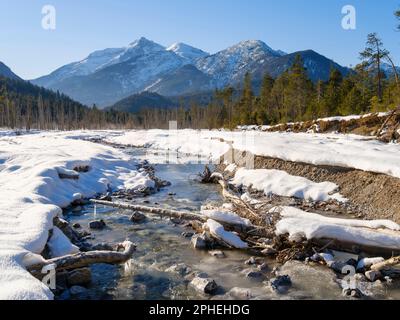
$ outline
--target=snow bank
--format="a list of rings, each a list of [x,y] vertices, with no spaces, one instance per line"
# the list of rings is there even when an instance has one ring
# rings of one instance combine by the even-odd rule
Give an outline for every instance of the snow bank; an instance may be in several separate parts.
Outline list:
[[[247,187],[251,186],[257,190],[262,191],[267,195],[275,194],[276,195],[288,197],[293,197],[315,201],[326,201],[331,199],[335,199],[339,201],[346,201],[339,193],[335,193],[339,187],[335,184],[330,182],[316,183],[302,177],[294,176],[290,175],[284,171],[276,170],[264,170],[266,169],[250,170],[241,168],[236,171],[235,177],[230,182],[238,186],[243,185]]]
[[[237,235],[231,232],[226,231],[221,224],[211,219],[210,219],[206,222],[206,226],[209,230],[211,234],[212,235],[222,240],[230,245],[235,248],[240,249],[244,249],[248,247],[246,243],[241,240]]]
[[[53,228],[53,236],[49,242],[54,255],[60,255],[76,251],[76,247],[72,246],[53,226],[53,218],[62,213],[61,208],[67,206],[78,197],[91,197],[98,193],[104,193],[110,188],[117,188],[121,186],[133,188],[151,185],[152,181],[142,173],[137,172],[135,165],[128,156],[121,152],[105,146],[67,138],[68,133],[37,133],[19,136],[3,135],[0,139],[0,183],[1,187],[0,200],[0,299],[51,299],[53,295],[49,289],[29,274],[24,268],[31,257],[42,252],[48,239],[49,230]],[[59,173],[68,173],[76,167],[89,165],[90,171],[86,173],[80,172],[78,180],[59,178]]]
[[[338,122],[346,121],[357,120],[369,117],[373,115],[374,115],[374,113],[367,113],[369,114],[359,115],[339,116],[328,117],[324,118],[317,119],[315,122],[317,122],[321,121],[325,122],[340,121]],[[380,112],[375,114],[377,115],[375,116],[380,117],[384,117],[390,114],[388,113],[390,112]]]
[[[232,147],[238,150],[251,152],[253,154],[290,161],[307,163],[317,165],[325,165],[346,167],[385,174],[400,178],[400,149],[398,144],[387,144],[365,137],[355,135],[335,134],[282,133],[278,132],[244,132],[184,130],[175,131],[161,130],[144,131],[112,132],[108,138],[104,135],[109,142],[126,145],[147,146],[153,149],[176,151],[204,156],[208,159],[215,161],[225,154]]]
[[[202,207],[201,210],[201,214],[211,219],[217,220],[221,222],[231,223],[234,224],[246,226],[251,226],[252,224],[250,220],[242,218],[235,213],[229,210],[230,209],[221,208],[217,208],[219,209],[213,208],[211,209],[206,207]]]
[[[351,243],[356,243],[360,245],[390,249],[400,249],[400,226],[392,221],[386,220],[378,220],[372,221],[339,219],[326,217],[316,214],[303,211],[293,207],[281,207],[280,214],[282,218],[276,225],[276,235],[286,234],[293,235],[300,234],[309,239],[333,239]]]

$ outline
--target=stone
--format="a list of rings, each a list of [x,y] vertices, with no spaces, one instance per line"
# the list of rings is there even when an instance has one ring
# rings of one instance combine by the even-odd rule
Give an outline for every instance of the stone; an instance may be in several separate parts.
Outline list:
[[[355,259],[352,258],[348,260],[344,263],[351,266],[352,266],[356,268],[358,263],[359,262]]]
[[[206,294],[215,294],[218,288],[218,286],[216,282],[212,279],[208,278],[195,277],[190,283],[191,286],[197,291]]]
[[[204,235],[199,234],[195,234],[192,238],[191,241],[193,248],[200,250],[202,250],[206,249],[207,245],[206,243],[206,239]]]
[[[172,266],[166,269],[165,272],[174,273],[178,274],[182,276],[185,276],[191,273],[192,271],[192,269],[190,267],[183,263],[181,263]]]
[[[72,286],[69,290],[71,295],[74,296],[80,295],[87,294],[87,289],[83,287],[79,286]]]
[[[262,250],[261,253],[264,255],[268,256],[272,256],[276,254],[277,252],[278,251],[271,246],[268,246],[268,247]]]
[[[256,271],[253,270],[246,272],[246,277],[251,279],[258,280],[262,280],[264,277],[263,273],[259,271]]]
[[[181,235],[182,237],[187,238],[191,238],[195,235],[194,234],[193,232],[183,232]]]
[[[102,220],[96,220],[89,222],[89,228],[92,229],[97,230],[101,230],[105,228],[106,227],[106,223]]]
[[[246,265],[258,265],[264,263],[265,259],[262,258],[252,257],[246,261],[245,262]]]
[[[141,223],[145,221],[146,220],[146,216],[143,214],[137,211],[135,211],[131,216],[129,220],[134,223]]]
[[[202,278],[209,278],[209,276],[208,274],[204,272],[195,271],[185,276],[184,279],[189,282],[190,282],[195,278],[197,277]]]
[[[249,300],[253,298],[254,297],[252,292],[251,289],[245,288],[233,287],[228,293],[228,295],[235,299],[240,300]]]
[[[365,276],[369,281],[374,282],[377,280],[382,279],[383,276],[381,272],[377,271],[374,271],[370,270],[372,271],[367,271],[365,274]]]
[[[270,285],[273,290],[281,294],[285,293],[291,288],[292,284],[291,278],[287,275],[282,275],[284,276],[279,276],[270,280]]]
[[[342,272],[346,266],[350,266],[345,263],[338,261],[329,261],[327,264],[329,268],[330,268],[336,272],[342,274]]]
[[[262,264],[257,267],[259,271],[264,272],[268,271],[269,269],[269,267],[267,263],[264,263]]]
[[[210,251],[209,254],[214,257],[220,259],[224,258],[226,257],[224,252],[220,250],[213,250],[215,251]]]
[[[73,287],[74,286],[83,286],[87,285],[91,283],[91,270],[88,268],[79,268],[81,269],[76,269],[68,273],[67,281],[69,286]]]
[[[357,289],[352,289],[350,295],[353,299],[354,298],[358,299],[363,297],[363,292],[362,294],[361,290]]]

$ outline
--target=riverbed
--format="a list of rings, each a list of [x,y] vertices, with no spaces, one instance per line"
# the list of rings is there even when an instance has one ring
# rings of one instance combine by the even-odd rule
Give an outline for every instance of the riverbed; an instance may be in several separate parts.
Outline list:
[[[190,240],[192,229],[171,219],[149,216],[145,222],[134,225],[129,219],[131,212],[107,207],[88,205],[79,212],[67,212],[66,216],[69,222],[78,223],[86,228],[89,221],[102,218],[108,226],[102,231],[92,231],[94,239],[90,241],[94,244],[103,243],[118,243],[128,239],[138,245],[132,260],[123,266],[97,265],[92,266],[92,283],[85,294],[72,298],[79,299],[147,300],[224,299],[242,299],[246,298],[259,299],[343,299],[342,290],[333,272],[322,266],[305,267],[293,263],[285,271],[292,276],[293,285],[291,289],[283,294],[278,294],[268,286],[268,280],[273,277],[272,272],[277,265],[274,260],[262,257],[267,266],[262,277],[250,278],[246,276],[250,271],[257,271],[256,266],[249,266],[244,263],[252,257],[251,252],[236,250],[223,250],[225,258],[214,257],[207,251],[193,250]],[[145,149],[125,149],[137,160],[149,160],[155,169],[156,176],[164,180],[171,182],[171,186],[162,189],[158,192],[144,198],[136,198],[131,202],[150,206],[159,206],[179,210],[198,211],[202,205],[223,203],[218,185],[205,185],[200,183],[196,175],[204,170],[204,163],[198,164],[196,157],[176,154],[167,156],[163,153],[151,152]],[[205,273],[219,285],[216,295],[211,296],[198,293],[189,284],[188,275],[193,272]],[[397,285],[374,287],[374,298],[383,299],[400,298],[400,291]]]

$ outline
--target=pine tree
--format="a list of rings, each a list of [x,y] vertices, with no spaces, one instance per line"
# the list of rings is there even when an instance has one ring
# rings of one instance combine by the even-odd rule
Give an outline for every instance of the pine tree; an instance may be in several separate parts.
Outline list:
[[[288,77],[288,82],[285,89],[284,93],[284,97],[285,109],[287,109],[291,121],[298,121],[303,119],[307,109],[307,106],[310,101],[312,93],[313,87],[312,83],[309,79],[302,59],[300,55],[297,55],[292,66],[289,70]]]
[[[382,79],[383,77],[381,67],[382,59],[389,55],[389,52],[383,48],[383,43],[376,33],[370,33],[367,40],[366,47],[364,51],[360,53],[360,58],[366,65],[370,66],[376,75],[377,81],[377,93],[378,101],[382,103],[382,97],[383,93],[382,88]]]
[[[336,69],[332,69],[330,73],[330,77],[326,85],[322,103],[322,116],[328,116],[335,115],[340,105],[341,101],[341,96],[340,89],[343,79],[342,74]]]

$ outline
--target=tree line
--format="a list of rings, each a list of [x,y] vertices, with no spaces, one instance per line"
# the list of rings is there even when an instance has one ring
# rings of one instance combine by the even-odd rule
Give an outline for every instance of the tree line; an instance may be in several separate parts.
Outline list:
[[[133,128],[139,125],[135,116],[127,113],[112,111],[105,112],[98,109],[94,106],[89,108],[71,99],[65,95],[42,88],[25,81],[9,79],[10,78],[0,77],[0,127],[6,127],[16,130],[20,129],[61,130],[92,129],[116,129]]]

